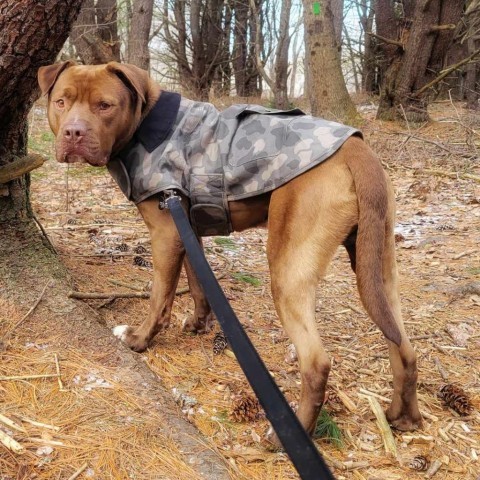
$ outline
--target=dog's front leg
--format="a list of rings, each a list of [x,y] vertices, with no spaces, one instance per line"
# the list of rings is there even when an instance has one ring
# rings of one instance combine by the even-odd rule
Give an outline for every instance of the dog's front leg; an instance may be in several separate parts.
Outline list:
[[[169,325],[172,306],[184,256],[184,249],[173,220],[168,210],[158,210],[158,199],[152,199],[139,203],[138,207],[150,232],[154,270],[149,317],[138,327],[134,328],[124,325],[114,327],[114,334],[133,350],[139,352],[146,349],[151,339],[160,331]]]
[[[195,307],[194,314],[186,319],[183,324],[183,332],[196,333],[200,334],[209,332],[213,326],[215,318],[209,304],[206,299],[202,289],[200,286],[194,271],[187,257],[185,257],[184,264],[187,275],[190,292],[193,298]],[[202,246],[201,238],[199,238],[199,242]]]

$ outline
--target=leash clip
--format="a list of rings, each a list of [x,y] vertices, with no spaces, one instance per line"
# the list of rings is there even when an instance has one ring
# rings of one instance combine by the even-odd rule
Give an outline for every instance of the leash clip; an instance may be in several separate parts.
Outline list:
[[[161,210],[167,209],[169,208],[167,202],[168,199],[176,197],[180,200],[180,196],[179,196],[177,191],[173,189],[168,189],[170,190],[165,190],[161,192],[158,208]]]

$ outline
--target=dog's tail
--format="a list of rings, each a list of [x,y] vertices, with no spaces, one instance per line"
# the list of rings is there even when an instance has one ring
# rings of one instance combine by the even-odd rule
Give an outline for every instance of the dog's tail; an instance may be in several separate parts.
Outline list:
[[[346,162],[352,174],[358,201],[359,215],[355,249],[355,266],[358,288],[363,305],[373,320],[387,338],[399,346],[401,342],[401,333],[397,324],[391,307],[388,301],[383,278],[383,259],[385,247],[386,225],[387,218],[389,214],[387,178],[380,162],[362,140],[353,138],[351,142],[354,148],[346,155]]]

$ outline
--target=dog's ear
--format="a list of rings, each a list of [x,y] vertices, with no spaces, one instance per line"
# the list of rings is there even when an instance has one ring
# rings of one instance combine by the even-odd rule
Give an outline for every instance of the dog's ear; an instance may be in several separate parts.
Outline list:
[[[107,70],[117,75],[120,79],[132,92],[141,103],[141,109],[142,111],[147,102],[148,93],[151,80],[146,70],[144,70],[134,65],[128,64],[123,64],[116,62],[110,62],[106,66]]]
[[[73,61],[69,60],[64,62],[40,67],[38,71],[38,82],[41,89],[42,95],[48,95],[53,88],[58,78],[63,71],[67,68],[77,64]]]

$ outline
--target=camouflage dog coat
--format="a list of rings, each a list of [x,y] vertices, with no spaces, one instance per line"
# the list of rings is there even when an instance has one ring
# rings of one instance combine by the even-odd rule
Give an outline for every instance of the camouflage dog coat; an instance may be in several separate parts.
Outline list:
[[[361,133],[354,128],[306,115],[300,110],[281,111],[253,105],[235,105],[220,113],[212,104],[188,100],[175,93],[162,92],[158,101],[138,129],[127,147],[106,165],[126,196],[136,204],[153,195],[166,190],[175,189],[189,197],[191,203],[190,216],[192,225],[200,236],[217,235],[228,235],[232,230],[229,213],[228,202],[262,194],[275,189],[327,159],[352,135]]]

